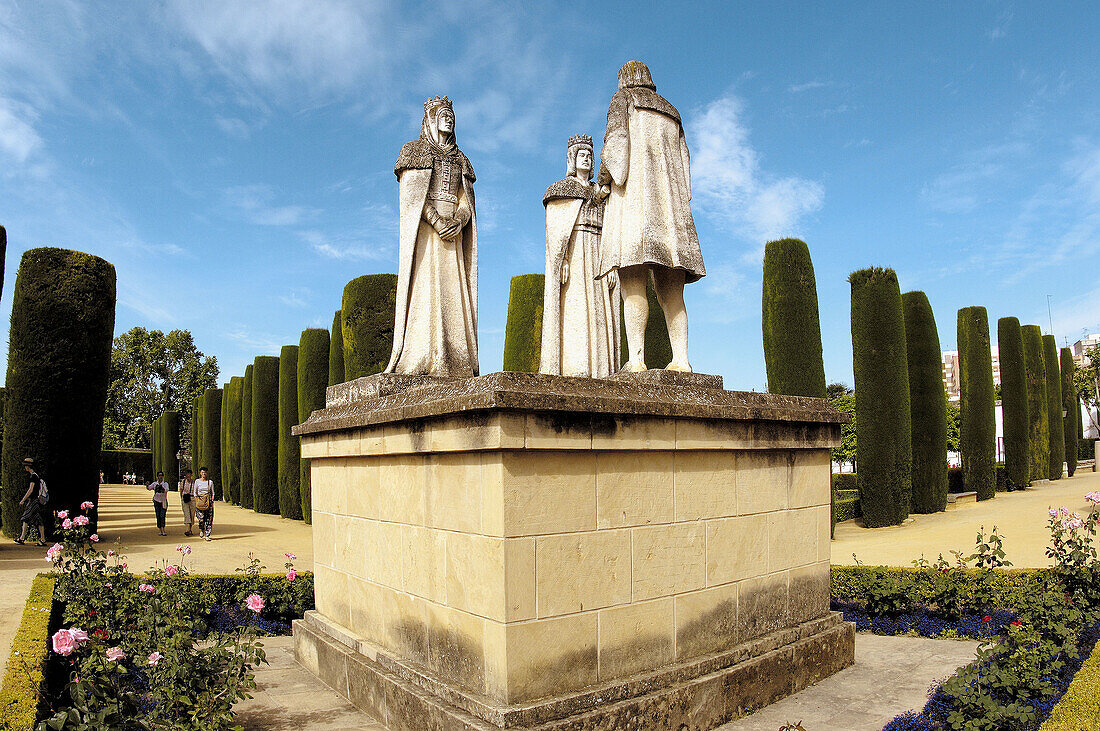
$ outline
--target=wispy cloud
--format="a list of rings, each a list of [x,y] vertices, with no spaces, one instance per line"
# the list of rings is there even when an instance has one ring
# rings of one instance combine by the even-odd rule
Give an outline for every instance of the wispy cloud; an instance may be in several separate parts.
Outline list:
[[[227,135],[239,140],[247,140],[250,134],[250,129],[248,124],[242,120],[234,117],[227,117],[217,116],[215,121],[219,128]]]
[[[289,307],[300,309],[308,306],[310,298],[310,291],[307,289],[292,289],[279,295],[279,300]]]
[[[788,92],[793,93],[799,93],[815,89],[827,87],[832,83],[816,80],[799,84],[793,84],[788,87]]]
[[[376,245],[369,243],[367,232],[330,234],[317,230],[299,231],[299,237],[316,252],[325,258],[341,261],[390,261],[396,245]]]
[[[1008,33],[1008,29],[1014,17],[1012,10],[1006,10],[999,14],[995,25],[987,34],[991,41],[995,41],[1005,37]]]
[[[1027,150],[1023,142],[1010,142],[985,147],[965,155],[963,160],[925,184],[921,191],[921,198],[928,207],[937,212],[953,214],[963,214],[971,212],[986,201],[992,189],[988,182],[1002,177],[1006,174],[1012,161]]]
[[[253,353],[273,355],[279,354],[281,348],[284,343],[278,338],[268,333],[252,333],[242,326],[225,331],[225,337]]]
[[[315,217],[321,213],[320,209],[299,205],[272,205],[277,193],[270,185],[232,186],[224,191],[224,199],[232,207],[241,211],[249,222],[259,225],[270,226],[293,226]]]
[[[42,140],[33,125],[38,115],[30,105],[0,96],[0,150],[18,165],[25,163],[32,153],[42,146]]]

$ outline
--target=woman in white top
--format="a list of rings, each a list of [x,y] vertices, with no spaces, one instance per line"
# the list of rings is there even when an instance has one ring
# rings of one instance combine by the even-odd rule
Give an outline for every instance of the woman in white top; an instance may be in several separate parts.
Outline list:
[[[214,483],[208,479],[208,472],[206,467],[201,467],[200,472],[200,478],[194,482],[193,491],[193,497],[199,528],[199,532],[206,541],[211,541],[210,536],[214,514]]]

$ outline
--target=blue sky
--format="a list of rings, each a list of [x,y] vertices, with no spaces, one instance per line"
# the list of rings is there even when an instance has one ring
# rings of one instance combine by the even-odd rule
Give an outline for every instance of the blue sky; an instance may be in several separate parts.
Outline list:
[[[1048,329],[1047,294],[1059,343],[1100,327],[1100,12],[1094,3],[671,3],[517,3],[261,2],[73,3],[0,1],[0,223],[8,227],[8,264],[1,310],[8,312],[19,257],[25,249],[51,244],[91,252],[116,264],[119,280],[116,333],[137,326],[190,329],[202,351],[218,356],[224,382],[259,354],[276,353],[308,327],[329,327],[346,281],[361,274],[396,270],[396,186],[391,166],[402,143],[417,136],[424,98],[443,93],[455,100],[458,142],[475,166],[481,250],[480,331],[482,373],[501,368],[509,277],[543,269],[543,189],[564,175],[564,147],[570,134],[601,136],[619,65],[633,57],[648,62],[660,92],[681,110],[692,154],[693,206],[708,276],[687,289],[693,367],[725,376],[728,389],[766,388],[760,329],[760,260],[765,240],[793,234],[809,242],[818,281],[827,378],[851,383],[848,273],[869,265],[895,267],[904,290],[924,289],[933,304],[945,350],[954,347],[957,308],[984,304],[992,320],[1010,314]]]

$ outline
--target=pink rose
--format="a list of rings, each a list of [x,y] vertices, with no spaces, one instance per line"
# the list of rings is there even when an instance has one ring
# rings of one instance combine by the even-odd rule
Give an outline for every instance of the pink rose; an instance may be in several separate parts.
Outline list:
[[[191,546],[183,544],[179,544],[175,549],[183,555],[189,555],[192,551]]]
[[[119,564],[120,568],[125,569],[127,568],[127,563],[123,562]]]
[[[94,504],[90,501],[86,501],[81,503],[80,507],[82,510],[86,510],[94,508]]]
[[[115,662],[126,658],[125,653],[118,647],[108,648],[106,652],[106,657],[108,661]]]
[[[162,653],[154,652],[148,656],[147,664],[151,666],[156,666],[163,657]]]
[[[55,562],[60,556],[63,550],[63,546],[60,543],[56,543],[46,551],[46,560],[49,562]]]
[[[1049,516],[1052,517],[1057,517],[1058,513],[1057,509],[1051,508],[1048,512]]]
[[[147,584],[143,583],[138,586],[139,592],[153,594],[156,590],[154,586]]]
[[[288,571],[285,578],[289,581],[294,581],[297,577],[297,572],[293,570]]]
[[[284,553],[284,555],[287,559],[292,560],[296,560],[297,556],[292,553],[286,552],[288,553]]]
[[[66,518],[63,522],[62,524],[62,528],[66,530],[70,529],[71,528],[73,524],[71,520]]]
[[[72,654],[78,647],[78,641],[71,631],[67,629],[59,629],[52,637],[52,645],[54,652],[66,657]]]
[[[1100,491],[1096,491],[1085,494],[1085,498],[1086,500],[1094,504],[1100,504]]]
[[[64,511],[60,511],[56,514],[58,518],[63,520],[68,518],[69,516],[69,511],[65,510]]]
[[[78,627],[74,627],[69,630],[73,637],[79,642],[84,642],[89,641],[89,637],[85,631]]]
[[[112,557],[116,555],[116,552],[112,549],[108,549],[107,554],[108,557]]]
[[[89,536],[89,540],[94,543],[100,542],[99,541],[99,539],[98,534],[93,534]]]
[[[265,603],[262,597],[257,594],[252,594],[247,597],[245,601],[246,607],[257,614],[263,610]]]
[[[173,565],[168,565],[165,570],[165,574],[168,576],[173,576],[177,575],[179,571],[177,567]]]
[[[84,526],[89,524],[90,520],[85,516],[81,515],[76,517],[72,520],[72,524],[78,526]]]

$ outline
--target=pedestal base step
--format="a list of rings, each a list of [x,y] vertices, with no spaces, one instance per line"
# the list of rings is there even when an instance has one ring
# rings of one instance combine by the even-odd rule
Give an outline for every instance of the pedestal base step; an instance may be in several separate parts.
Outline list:
[[[294,623],[295,654],[299,662],[353,704],[386,725],[390,731],[492,731],[504,728],[534,731],[620,731],[710,729],[779,700],[851,665],[854,661],[855,626],[841,621],[839,612],[776,632],[719,653],[566,695],[521,705],[496,705],[457,689],[427,672],[366,643],[314,611]]]

